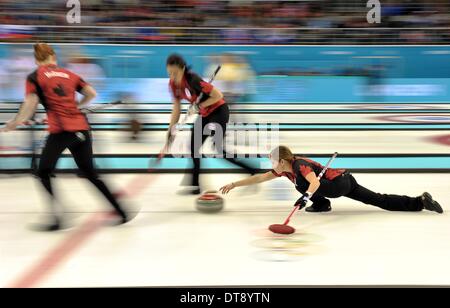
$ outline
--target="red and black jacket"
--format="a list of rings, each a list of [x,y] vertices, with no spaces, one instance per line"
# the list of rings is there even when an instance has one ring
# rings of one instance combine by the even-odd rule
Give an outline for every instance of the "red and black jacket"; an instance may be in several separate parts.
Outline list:
[[[48,129],[50,133],[57,133],[65,131],[73,132],[76,131],[89,130],[89,125],[85,115],[79,110],[76,100],[76,92],[80,92],[87,84],[82,78],[70,71],[55,65],[42,65],[27,77],[25,95],[35,93],[39,98],[40,102],[44,107],[47,113]]]
[[[169,83],[169,87],[173,97],[178,100],[184,99],[188,101],[192,104],[195,103],[199,95],[203,92],[203,95],[199,103],[206,101],[210,96],[213,87],[210,83],[203,81],[201,77],[194,73],[190,71],[185,73],[180,85],[176,85],[171,79]],[[202,117],[206,117],[219,107],[225,103],[224,99],[220,99],[219,101],[205,108],[200,108],[199,112]]]
[[[292,165],[293,173],[285,172],[279,174],[274,170],[271,171],[275,176],[279,177],[283,176],[287,177],[290,181],[294,183],[297,189],[302,192],[306,192],[310,184],[306,179],[306,177],[309,173],[314,172],[317,177],[324,168],[320,163],[304,157],[297,156],[291,161]],[[344,169],[338,169],[328,168],[324,175],[320,180],[321,184],[327,184],[347,171]]]

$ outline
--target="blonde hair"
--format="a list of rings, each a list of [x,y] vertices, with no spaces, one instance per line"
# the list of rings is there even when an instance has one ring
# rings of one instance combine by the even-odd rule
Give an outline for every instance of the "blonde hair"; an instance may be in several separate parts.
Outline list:
[[[44,62],[48,60],[49,58],[50,57],[55,55],[55,53],[52,47],[49,45],[45,43],[36,43],[38,44],[34,44],[33,49],[34,47],[34,55],[35,59],[39,62]]]
[[[275,158],[279,161],[283,159],[288,161],[292,161],[294,158],[294,156],[291,150],[286,146],[280,145],[272,150],[270,155]]]

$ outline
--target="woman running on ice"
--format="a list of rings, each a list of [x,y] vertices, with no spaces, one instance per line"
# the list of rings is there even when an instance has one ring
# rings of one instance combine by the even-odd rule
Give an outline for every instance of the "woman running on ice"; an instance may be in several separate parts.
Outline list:
[[[119,224],[127,222],[129,218],[102,180],[100,180],[93,164],[93,155],[90,129],[86,116],[79,110],[78,105],[88,104],[96,95],[96,91],[80,77],[68,70],[57,66],[55,51],[48,45],[44,43],[34,44],[34,55],[38,68],[27,77],[25,99],[18,114],[0,130],[5,132],[13,130],[19,125],[31,118],[40,102],[43,105],[47,114],[49,134],[40,159],[37,175],[51,198],[51,207],[54,218],[49,223],[35,228],[44,231],[54,231],[63,228],[61,213],[56,207],[56,202],[50,177],[62,152],[68,147],[76,163],[87,179],[104,195],[120,218]],[[75,92],[80,92],[85,97],[77,104],[75,98]]]
[[[191,132],[191,137],[190,150],[193,163],[191,185],[191,189],[185,192],[192,194],[199,194],[201,190],[199,181],[200,167],[200,149],[208,135],[203,134],[203,131],[207,125],[214,123],[220,126],[223,136],[215,139],[215,146],[219,154],[223,154],[223,158],[244,169],[251,174],[256,173],[254,169],[243,163],[236,161],[229,153],[228,156],[224,148],[224,139],[226,130],[226,126],[229,120],[229,109],[220,91],[209,83],[204,81],[196,74],[190,70],[185,61],[180,55],[172,54],[167,58],[166,67],[170,78],[169,87],[173,97],[173,106],[168,132],[168,138],[171,139],[173,127],[178,123],[180,117],[181,103],[182,99],[188,100],[200,115],[195,122]],[[204,93],[199,103],[194,105],[201,93]],[[200,134],[195,134],[195,127],[201,128]]]
[[[300,210],[306,205],[306,197],[313,194],[310,200],[313,202],[312,206],[307,207],[305,211],[312,212],[326,212],[331,210],[331,204],[329,198],[337,198],[343,196],[390,211],[420,211],[424,209],[440,213],[444,213],[438,202],[434,201],[429,193],[425,192],[420,196],[414,197],[376,193],[358,184],[354,177],[344,169],[335,169],[329,168],[319,182],[317,177],[323,168],[320,164],[305,157],[294,156],[289,148],[285,146],[280,146],[271,151],[270,158],[274,169],[263,174],[256,175],[221,187],[220,191],[224,194],[237,187],[255,184],[271,180],[281,176],[285,176],[296,185],[296,189],[303,195],[296,201],[295,206],[299,205]]]

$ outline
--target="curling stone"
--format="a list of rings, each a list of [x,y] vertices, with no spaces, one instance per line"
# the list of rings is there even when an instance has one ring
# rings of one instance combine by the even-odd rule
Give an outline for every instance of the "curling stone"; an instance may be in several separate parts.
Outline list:
[[[219,195],[217,191],[205,191],[201,196],[196,199],[196,207],[198,211],[207,213],[211,213],[218,212],[222,210],[224,205],[224,199]]]

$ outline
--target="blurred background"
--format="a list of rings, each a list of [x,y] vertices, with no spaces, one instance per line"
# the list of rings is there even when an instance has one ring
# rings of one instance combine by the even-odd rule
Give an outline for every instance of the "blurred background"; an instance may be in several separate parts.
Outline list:
[[[106,209],[105,201],[84,180],[70,174],[78,170],[69,152],[64,152],[57,165],[55,184],[61,205],[80,223],[75,230],[46,236],[29,231],[23,226],[48,206],[38,182],[31,176],[47,134],[45,124],[21,126],[17,131],[0,134],[0,226],[0,285],[27,286],[141,286],[300,285],[420,285],[425,284],[450,285],[450,251],[449,214],[438,217],[432,213],[391,213],[357,203],[345,198],[333,199],[333,212],[322,215],[304,212],[290,222],[300,231],[288,238],[273,238],[267,229],[270,224],[284,221],[298,195],[289,180],[280,178],[251,188],[237,189],[226,197],[226,208],[220,213],[202,216],[195,208],[195,197],[174,194],[192,160],[175,154],[188,154],[189,130],[179,133],[171,150],[153,172],[149,172],[149,160],[155,159],[164,144],[172,106],[165,63],[169,53],[180,53],[197,73],[207,80],[218,65],[223,66],[214,83],[224,94],[232,113],[227,132],[227,150],[244,156],[244,160],[262,172],[272,168],[266,154],[279,143],[289,146],[293,151],[325,164],[334,151],[340,153],[331,167],[349,169],[363,185],[378,192],[417,196],[424,191],[430,192],[448,214],[450,199],[448,174],[450,170],[450,5],[449,0],[381,0],[381,23],[367,23],[367,1],[355,0],[276,1],[216,0],[81,0],[80,24],[68,24],[66,0],[0,0],[0,126],[16,114],[23,99],[26,76],[35,70],[32,44],[41,40],[55,47],[59,64],[79,74],[97,89],[96,105],[122,99],[126,104],[88,114],[92,130],[95,165],[115,191],[125,191],[124,203],[141,212],[130,224],[108,231],[95,222],[95,214]],[[202,161],[202,189],[215,189],[244,177],[242,170],[222,159],[208,157]],[[46,118],[41,105],[36,115],[38,121]],[[214,151],[210,142],[203,147],[204,155]],[[289,264],[277,261],[300,261],[308,261]]]
[[[81,24],[85,29],[67,27],[66,19],[67,9],[64,1],[53,0],[44,2],[1,0],[0,5],[0,37],[6,41],[44,40],[51,42],[79,42],[140,43],[197,44],[201,43],[214,44],[384,44],[441,44],[449,42],[449,2],[444,0],[432,0],[407,1],[390,0],[382,1],[382,24],[368,24],[366,18],[367,10],[366,1],[352,0],[280,1],[264,1],[230,0],[226,1],[198,0],[149,1],[145,0],[98,0],[82,1]],[[431,32],[426,29],[434,28]]]
[[[206,79],[219,64],[223,66],[214,84],[223,91],[232,110],[231,121],[242,123],[276,124],[280,142],[293,143],[299,152],[315,154],[326,152],[405,154],[442,154],[448,151],[447,132],[450,122],[448,103],[450,99],[450,46],[450,3],[444,0],[400,1],[381,1],[381,23],[368,23],[366,2],[349,0],[323,1],[212,1],[206,0],[138,1],[112,0],[82,1],[80,24],[68,24],[66,18],[69,11],[64,0],[44,2],[0,0],[0,122],[4,122],[16,112],[22,99],[25,76],[36,68],[32,56],[32,43],[44,40],[55,47],[60,65],[73,70],[95,86],[99,94],[96,103],[104,103],[120,99],[126,101],[127,105],[90,115],[92,126],[98,138],[96,153],[100,155],[128,154],[133,155],[155,154],[169,120],[171,101],[165,64],[166,57],[173,52],[182,54],[193,69]],[[10,134],[4,141],[3,149],[28,149],[24,136]],[[354,138],[368,139],[368,131],[384,134],[383,138],[372,138],[368,148],[355,145]],[[295,143],[295,136],[305,131],[319,135],[309,138],[307,145]],[[260,149],[255,149],[236,142],[244,147],[242,151],[262,154]],[[358,169],[371,169],[373,164],[353,166]],[[331,142],[328,136],[338,132],[340,137]],[[396,164],[387,164],[382,170],[396,169]],[[35,130],[44,134],[45,126],[36,126]],[[435,166],[442,169],[450,168],[444,162]],[[132,165],[125,170],[143,170]],[[37,115],[44,117],[42,107]],[[10,167],[10,163],[3,163],[3,168]],[[398,136],[408,133],[408,138]]]

